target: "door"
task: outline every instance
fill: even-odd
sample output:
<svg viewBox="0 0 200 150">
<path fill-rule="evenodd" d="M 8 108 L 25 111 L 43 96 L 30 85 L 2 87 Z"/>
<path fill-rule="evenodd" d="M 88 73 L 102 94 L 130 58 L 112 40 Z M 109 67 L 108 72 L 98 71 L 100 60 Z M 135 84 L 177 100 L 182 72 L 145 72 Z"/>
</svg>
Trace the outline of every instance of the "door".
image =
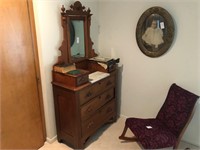
<svg viewBox="0 0 200 150">
<path fill-rule="evenodd" d="M 0 49 L 1 51 L 0 56 L 1 80 L 0 79 L 1 94 L 1 149 L 37 149 L 43 145 L 45 140 L 45 132 L 44 121 L 43 106 L 41 97 L 41 89 L 38 63 L 37 54 L 37 48 L 35 40 L 36 39 L 35 35 L 33 13 L 32 5 L 32 1 L 28 0 L 0 0 Z"/>
</svg>

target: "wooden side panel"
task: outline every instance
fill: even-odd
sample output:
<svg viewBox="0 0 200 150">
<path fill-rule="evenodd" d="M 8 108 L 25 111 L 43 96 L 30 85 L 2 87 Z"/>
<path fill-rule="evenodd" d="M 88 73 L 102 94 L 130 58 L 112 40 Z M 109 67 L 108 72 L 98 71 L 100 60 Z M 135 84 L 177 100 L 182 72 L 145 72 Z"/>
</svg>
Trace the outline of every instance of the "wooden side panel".
<svg viewBox="0 0 200 150">
<path fill-rule="evenodd" d="M 75 148 L 78 147 L 78 143 L 80 142 L 80 136 L 79 136 L 81 128 L 80 119 L 80 111 L 77 102 L 76 96 L 76 92 L 73 92 L 69 90 L 65 89 L 55 85 L 53 85 L 54 96 L 54 100 L 56 119 L 57 135 L 58 141 L 63 142 L 75 147 Z"/>
</svg>

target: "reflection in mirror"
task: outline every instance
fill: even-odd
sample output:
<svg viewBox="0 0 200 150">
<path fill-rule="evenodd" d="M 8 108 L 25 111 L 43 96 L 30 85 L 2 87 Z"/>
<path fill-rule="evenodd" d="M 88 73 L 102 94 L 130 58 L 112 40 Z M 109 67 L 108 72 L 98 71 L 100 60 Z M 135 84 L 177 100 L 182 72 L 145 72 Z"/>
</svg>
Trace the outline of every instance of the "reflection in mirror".
<svg viewBox="0 0 200 150">
<path fill-rule="evenodd" d="M 71 20 L 71 26 L 73 27 L 70 27 L 70 39 L 71 37 L 70 41 L 71 43 L 70 42 L 71 48 L 71 57 L 76 58 L 85 57 L 85 47 L 84 30 L 84 21 L 82 20 Z M 74 28 L 74 33 L 73 31 Z"/>
<path fill-rule="evenodd" d="M 74 44 L 75 36 L 74 26 L 73 25 L 71 21 L 69 23 L 70 37 L 70 47 Z"/>
</svg>

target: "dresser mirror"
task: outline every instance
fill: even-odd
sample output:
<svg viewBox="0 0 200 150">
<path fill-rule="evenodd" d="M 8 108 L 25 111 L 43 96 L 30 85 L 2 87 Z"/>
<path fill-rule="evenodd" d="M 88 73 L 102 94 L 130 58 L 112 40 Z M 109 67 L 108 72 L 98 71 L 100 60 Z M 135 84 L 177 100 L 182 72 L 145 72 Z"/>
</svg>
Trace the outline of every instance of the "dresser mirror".
<svg viewBox="0 0 200 150">
<path fill-rule="evenodd" d="M 91 17 L 92 15 L 89 8 L 87 9 L 78 1 L 76 1 L 72 6 L 71 4 L 70 9 L 66 10 L 63 4 L 61 11 L 61 18 L 63 30 L 63 41 L 61 46 L 59 49 L 61 52 L 61 56 L 59 56 L 58 64 L 62 64 L 66 65 L 90 58 L 97 56 L 92 48 L 93 44 L 90 37 L 90 31 Z"/>
<path fill-rule="evenodd" d="M 72 59 L 75 58 L 84 58 L 85 56 L 85 46 L 84 29 L 84 21 L 82 20 L 71 20 L 70 23 L 71 28 L 70 29 L 70 43 L 71 53 L 70 51 Z"/>
</svg>

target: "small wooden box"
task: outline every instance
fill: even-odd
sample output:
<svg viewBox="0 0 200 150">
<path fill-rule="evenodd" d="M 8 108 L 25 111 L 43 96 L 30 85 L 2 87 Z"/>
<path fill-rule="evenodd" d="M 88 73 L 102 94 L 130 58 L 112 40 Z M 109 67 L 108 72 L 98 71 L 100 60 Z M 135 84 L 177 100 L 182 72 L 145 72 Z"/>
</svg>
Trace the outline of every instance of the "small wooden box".
<svg viewBox="0 0 200 150">
<path fill-rule="evenodd" d="M 53 75 L 53 81 L 56 82 L 63 84 L 67 86 L 73 87 L 77 87 L 84 84 L 89 82 L 89 71 L 84 70 L 80 69 L 75 69 L 77 70 L 73 70 L 66 73 L 54 72 Z"/>
</svg>

